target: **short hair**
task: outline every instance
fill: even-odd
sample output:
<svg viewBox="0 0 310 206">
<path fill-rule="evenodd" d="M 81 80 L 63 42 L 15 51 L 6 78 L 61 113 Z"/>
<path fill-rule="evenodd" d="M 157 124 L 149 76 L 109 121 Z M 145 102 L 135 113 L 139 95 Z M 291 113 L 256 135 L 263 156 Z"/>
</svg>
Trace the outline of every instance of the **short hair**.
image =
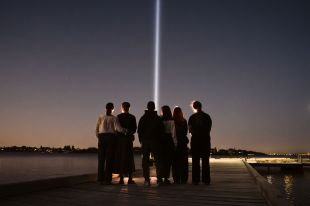
<svg viewBox="0 0 310 206">
<path fill-rule="evenodd" d="M 128 102 L 123 102 L 122 105 L 123 110 L 127 112 L 128 112 L 130 107 L 130 103 Z"/>
<path fill-rule="evenodd" d="M 202 104 L 198 101 L 194 101 L 192 105 L 194 109 L 199 110 L 202 108 Z"/>
<path fill-rule="evenodd" d="M 114 108 L 114 107 L 113 103 L 110 102 L 106 104 L 106 109 L 109 110 L 113 110 Z"/>
<path fill-rule="evenodd" d="M 147 109 L 150 111 L 154 111 L 155 109 L 155 103 L 153 101 L 149 101 L 147 104 Z"/>
</svg>

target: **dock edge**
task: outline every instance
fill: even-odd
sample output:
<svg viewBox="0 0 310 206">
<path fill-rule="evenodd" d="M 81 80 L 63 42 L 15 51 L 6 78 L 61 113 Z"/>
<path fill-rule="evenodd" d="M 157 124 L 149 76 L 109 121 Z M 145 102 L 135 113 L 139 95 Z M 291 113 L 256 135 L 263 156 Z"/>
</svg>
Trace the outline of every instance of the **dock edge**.
<svg viewBox="0 0 310 206">
<path fill-rule="evenodd" d="M 259 189 L 259 190 L 264 198 L 265 198 L 269 206 L 293 206 L 293 204 L 286 200 L 284 196 L 272 185 L 268 183 L 266 179 L 259 174 L 250 164 L 243 160 L 242 160 L 248 170 L 248 171 L 253 178 Z"/>
</svg>

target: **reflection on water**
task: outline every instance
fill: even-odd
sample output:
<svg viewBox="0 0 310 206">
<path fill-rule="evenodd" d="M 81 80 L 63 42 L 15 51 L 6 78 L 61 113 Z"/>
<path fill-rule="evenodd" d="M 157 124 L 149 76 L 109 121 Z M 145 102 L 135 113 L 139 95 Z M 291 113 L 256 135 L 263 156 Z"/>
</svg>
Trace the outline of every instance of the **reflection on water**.
<svg viewBox="0 0 310 206">
<path fill-rule="evenodd" d="M 266 177 L 269 184 L 274 184 L 272 183 L 273 181 L 273 177 L 271 175 L 267 175 L 267 177 Z"/>
<path fill-rule="evenodd" d="M 292 175 L 285 175 L 284 178 L 284 187 L 287 197 L 287 199 L 290 199 L 288 200 L 292 199 L 292 194 L 293 190 L 294 180 Z"/>
<path fill-rule="evenodd" d="M 286 199 L 292 203 L 297 206 L 310 205 L 310 190 L 308 189 L 310 184 L 310 168 L 308 167 L 304 167 L 303 172 L 298 172 L 294 171 L 286 172 L 281 171 L 279 168 L 272 168 L 269 174 L 266 168 L 256 168 L 257 171 L 264 177 L 265 177 L 268 183 L 274 185 L 286 198 Z"/>
</svg>

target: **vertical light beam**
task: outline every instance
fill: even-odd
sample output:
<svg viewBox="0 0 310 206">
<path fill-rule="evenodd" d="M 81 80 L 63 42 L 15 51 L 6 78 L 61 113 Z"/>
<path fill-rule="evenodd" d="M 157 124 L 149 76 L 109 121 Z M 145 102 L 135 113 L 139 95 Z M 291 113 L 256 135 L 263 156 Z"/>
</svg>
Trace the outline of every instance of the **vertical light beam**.
<svg viewBox="0 0 310 206">
<path fill-rule="evenodd" d="M 159 75 L 160 61 L 160 57 L 159 53 L 160 49 L 160 6 L 161 0 L 156 0 L 155 17 L 155 43 L 154 62 L 154 100 L 156 108 L 158 108 L 159 104 Z"/>
</svg>

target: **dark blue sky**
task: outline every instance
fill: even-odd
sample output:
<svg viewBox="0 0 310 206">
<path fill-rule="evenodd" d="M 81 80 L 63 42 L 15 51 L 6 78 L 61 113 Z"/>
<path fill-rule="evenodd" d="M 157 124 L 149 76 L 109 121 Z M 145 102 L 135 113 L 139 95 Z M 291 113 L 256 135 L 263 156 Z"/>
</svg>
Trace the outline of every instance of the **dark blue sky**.
<svg viewBox="0 0 310 206">
<path fill-rule="evenodd" d="M 0 0 L 0 97 L 0 146 L 20 145 L 47 146 L 61 146 L 68 144 L 84 147 L 97 146 L 94 129 L 98 114 L 103 111 L 106 103 L 111 100 L 116 106 L 115 114 L 119 113 L 119 106 L 122 101 L 129 101 L 132 105 L 132 113 L 139 119 L 143 113 L 147 101 L 153 98 L 154 12 L 155 0 L 86 0 L 82 1 L 68 0 L 39 1 L 27 0 Z M 192 100 L 197 99 L 203 103 L 203 109 L 211 114 L 214 124 L 212 132 L 212 145 L 221 148 L 235 147 L 266 152 L 309 152 L 310 120 L 310 38 L 310 2 L 306 1 L 262 0 L 256 1 L 238 0 L 162 0 L 161 32 L 160 105 L 167 104 L 172 107 L 176 105 L 182 107 L 187 118 L 191 113 L 189 105 Z"/>
</svg>

